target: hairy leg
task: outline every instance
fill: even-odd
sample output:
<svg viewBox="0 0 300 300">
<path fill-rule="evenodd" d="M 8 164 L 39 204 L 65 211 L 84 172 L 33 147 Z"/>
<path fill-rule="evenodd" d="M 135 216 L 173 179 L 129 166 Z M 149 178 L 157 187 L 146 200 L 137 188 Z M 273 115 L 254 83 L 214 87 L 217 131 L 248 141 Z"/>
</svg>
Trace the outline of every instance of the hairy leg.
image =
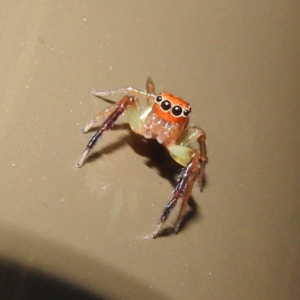
<svg viewBox="0 0 300 300">
<path fill-rule="evenodd" d="M 112 111 L 108 110 L 106 110 L 108 115 L 108 111 L 110 113 L 107 118 L 94 134 L 88 143 L 79 161 L 76 166 L 80 168 L 83 164 L 89 153 L 95 145 L 104 132 L 110 129 L 115 122 L 124 111 L 128 108 L 133 107 L 132 110 L 133 111 L 137 110 L 137 105 L 138 107 L 137 101 L 134 97 L 130 96 L 124 96 L 119 102 L 118 104 L 114 105 Z M 88 125 L 84 128 L 88 127 Z"/>
<path fill-rule="evenodd" d="M 184 215 L 188 201 L 192 191 L 193 185 L 199 174 L 199 167 L 198 169 L 199 161 L 199 154 L 195 151 L 191 158 L 189 163 L 187 165 L 183 170 L 180 175 L 179 181 L 173 192 L 173 195 L 169 202 L 166 206 L 161 216 L 158 224 L 155 230 L 152 235 L 153 238 L 157 237 L 162 226 L 169 216 L 172 211 L 176 205 L 179 198 L 182 198 L 182 202 L 180 210 L 176 221 L 175 226 L 174 232 L 177 233 Z"/>
</svg>

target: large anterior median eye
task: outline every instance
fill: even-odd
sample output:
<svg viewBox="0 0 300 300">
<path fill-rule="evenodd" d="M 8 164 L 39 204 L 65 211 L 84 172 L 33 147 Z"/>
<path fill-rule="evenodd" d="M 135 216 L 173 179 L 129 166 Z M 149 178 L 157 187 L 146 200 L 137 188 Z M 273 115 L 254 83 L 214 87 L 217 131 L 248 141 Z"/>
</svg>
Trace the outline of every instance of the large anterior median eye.
<svg viewBox="0 0 300 300">
<path fill-rule="evenodd" d="M 164 100 L 161 104 L 161 108 L 163 111 L 167 111 L 170 110 L 171 106 L 171 102 L 167 100 Z"/>
<path fill-rule="evenodd" d="M 179 105 L 175 105 L 172 109 L 172 111 L 171 111 L 173 116 L 177 117 L 181 115 L 182 111 L 182 109 Z"/>
</svg>

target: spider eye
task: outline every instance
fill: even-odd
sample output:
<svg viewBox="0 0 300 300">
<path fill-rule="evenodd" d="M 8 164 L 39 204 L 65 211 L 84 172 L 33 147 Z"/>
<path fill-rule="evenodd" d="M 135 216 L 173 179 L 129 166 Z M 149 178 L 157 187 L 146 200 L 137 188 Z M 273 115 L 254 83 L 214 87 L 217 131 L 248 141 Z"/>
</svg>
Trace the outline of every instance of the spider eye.
<svg viewBox="0 0 300 300">
<path fill-rule="evenodd" d="M 156 99 L 157 104 L 158 103 L 162 101 L 162 96 L 157 96 Z"/>
<path fill-rule="evenodd" d="M 188 117 L 191 111 L 191 109 L 189 110 L 184 110 L 183 115 L 186 117 Z"/>
<path fill-rule="evenodd" d="M 182 112 L 182 108 L 180 106 L 176 105 L 172 108 L 172 114 L 176 117 L 180 116 Z"/>
<path fill-rule="evenodd" d="M 164 100 L 161 104 L 161 108 L 163 111 L 167 111 L 170 110 L 171 106 L 171 102 L 167 100 Z"/>
</svg>

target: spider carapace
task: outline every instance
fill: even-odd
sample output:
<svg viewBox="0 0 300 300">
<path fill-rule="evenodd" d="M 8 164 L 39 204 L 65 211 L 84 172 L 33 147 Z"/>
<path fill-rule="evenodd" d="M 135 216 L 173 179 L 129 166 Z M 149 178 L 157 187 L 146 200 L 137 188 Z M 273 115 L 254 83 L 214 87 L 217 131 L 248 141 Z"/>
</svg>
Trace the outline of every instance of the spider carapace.
<svg viewBox="0 0 300 300">
<path fill-rule="evenodd" d="M 163 211 L 156 228 L 152 234 L 153 238 L 157 237 L 163 224 L 167 219 L 180 197 L 182 200 L 181 205 L 174 228 L 174 232 L 178 233 L 194 183 L 197 179 L 202 192 L 205 166 L 207 162 L 206 143 L 205 145 L 206 136 L 204 131 L 200 128 L 196 126 L 188 126 L 191 109 L 190 105 L 186 102 L 178 97 L 168 93 L 156 94 L 154 84 L 149 76 L 146 82 L 146 90 L 139 90 L 131 87 L 108 91 L 93 91 L 92 94 L 99 97 L 106 97 L 113 94 L 122 93 L 127 94 L 118 102 L 96 115 L 82 130 L 84 133 L 95 127 L 98 128 L 87 145 L 76 167 L 82 166 L 89 153 L 103 133 L 111 128 L 117 119 L 125 112 L 127 112 L 128 122 L 133 132 L 142 136 L 147 139 L 155 139 L 165 147 L 173 159 L 178 163 L 183 166 L 177 185 L 174 190 L 171 198 Z M 146 99 L 146 103 L 143 107 L 139 101 L 138 96 L 142 97 Z"/>
</svg>

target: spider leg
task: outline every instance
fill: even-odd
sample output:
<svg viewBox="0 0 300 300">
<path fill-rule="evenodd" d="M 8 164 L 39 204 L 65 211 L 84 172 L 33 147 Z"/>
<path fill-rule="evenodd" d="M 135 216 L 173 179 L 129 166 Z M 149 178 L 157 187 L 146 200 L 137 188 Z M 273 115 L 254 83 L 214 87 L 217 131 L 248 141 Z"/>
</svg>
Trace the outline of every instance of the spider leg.
<svg viewBox="0 0 300 300">
<path fill-rule="evenodd" d="M 88 132 L 91 128 L 98 127 L 101 125 L 102 120 L 110 115 L 118 106 L 118 104 L 117 104 L 110 107 L 96 115 L 93 119 L 82 128 L 82 132 L 84 133 Z M 147 95 L 147 104 L 149 104 L 150 99 L 155 93 L 155 86 L 150 76 L 148 76 L 146 82 L 146 92 L 137 90 L 130 87 L 128 88 L 122 89 L 128 91 L 129 94 L 131 92 L 130 91 L 134 90 L 137 95 L 141 95 L 143 96 Z M 99 97 L 104 97 L 104 93 L 114 93 L 117 91 L 95 92 L 94 90 L 93 94 Z"/>
<path fill-rule="evenodd" d="M 189 126 L 175 145 L 168 145 L 167 148 L 174 160 L 185 167 L 181 173 L 178 184 L 173 192 L 173 196 L 165 208 L 156 229 L 155 230 L 152 235 L 154 239 L 158 234 L 163 224 L 167 219 L 175 206 L 179 198 L 182 198 L 181 206 L 175 223 L 174 232 L 178 233 L 192 190 L 194 183 L 197 179 L 197 177 L 201 192 L 203 188 L 203 183 L 205 166 L 208 161 L 206 147 L 206 137 L 205 133 L 201 128 L 194 126 Z M 194 142 L 198 142 L 199 146 L 199 151 L 193 148 Z"/>
<path fill-rule="evenodd" d="M 194 166 L 191 166 L 190 174 L 185 169 L 184 172 L 184 176 L 187 177 L 186 181 L 187 181 L 185 189 L 182 196 L 182 200 L 181 205 L 174 228 L 174 233 L 178 234 L 180 226 L 181 223 L 186 210 L 187 205 L 192 191 L 193 185 L 195 181 L 198 176 L 199 172 L 197 165 L 193 165 Z M 192 160 L 191 163 L 192 164 Z"/>
<path fill-rule="evenodd" d="M 128 87 L 126 88 L 122 88 L 114 90 L 106 91 L 92 91 L 92 93 L 94 96 L 101 97 L 106 97 L 110 95 L 115 94 L 123 93 L 132 95 L 145 97 L 149 99 L 151 99 L 149 98 L 155 99 L 156 95 L 152 93 L 148 93 L 148 91 L 139 90 L 132 87 Z M 154 88 L 154 85 L 151 79 L 150 80 L 150 81 L 147 80 L 146 86 L 147 90 L 149 85 L 149 91 L 153 91 L 155 90 L 150 87 L 152 82 Z"/>
<path fill-rule="evenodd" d="M 199 145 L 199 149 L 200 161 L 199 160 L 200 168 L 200 173 L 198 179 L 201 192 L 203 189 L 203 183 L 205 167 L 208 160 L 206 146 L 206 135 L 203 129 L 196 126 L 189 126 L 186 130 L 182 136 L 177 142 L 178 146 L 170 146 L 176 149 L 174 150 L 171 149 L 170 153 L 173 158 L 179 163 L 183 165 L 187 163 L 188 154 L 179 149 L 181 145 L 184 150 L 183 146 L 187 147 L 192 148 L 196 141 Z"/>
<path fill-rule="evenodd" d="M 155 86 L 150 76 L 148 76 L 146 82 L 146 90 L 148 95 L 154 95 L 156 94 L 155 91 Z M 147 104 L 149 104 L 151 99 L 151 96 L 149 97 L 147 97 Z"/>
<path fill-rule="evenodd" d="M 99 122 L 102 122 L 104 118 L 108 117 L 110 115 L 117 109 L 118 105 L 117 103 L 116 105 L 114 105 L 97 114 L 93 119 L 82 128 L 82 132 L 84 133 L 88 132 L 91 128 L 98 127 L 102 124 Z"/>
<path fill-rule="evenodd" d="M 198 181 L 199 185 L 201 191 L 203 191 L 203 183 L 205 167 L 208 160 L 206 146 L 205 140 L 206 142 L 206 136 L 205 132 L 201 129 L 200 130 L 200 134 L 197 140 L 199 144 L 199 148 L 200 160 L 199 165 L 200 163 L 200 173 L 198 177 Z"/>
<path fill-rule="evenodd" d="M 115 122 L 119 117 L 126 109 L 130 109 L 132 106 L 131 111 L 133 112 L 137 111 L 137 101 L 134 97 L 126 95 L 119 102 L 119 103 L 106 110 L 102 113 L 98 114 L 98 117 L 104 115 L 104 116 L 108 115 L 108 117 L 94 134 L 88 143 L 79 161 L 76 166 L 80 168 L 83 164 L 89 153 L 95 145 L 104 132 L 110 129 Z M 84 132 L 87 128 L 87 130 L 92 127 L 94 127 L 89 124 L 94 124 L 92 119 L 92 121 L 84 127 Z M 97 116 L 93 120 L 97 120 Z"/>
<path fill-rule="evenodd" d="M 175 225 L 174 233 L 178 233 L 180 225 L 184 215 L 186 208 L 192 189 L 193 185 L 199 174 L 199 156 L 196 150 L 194 153 L 190 161 L 187 165 L 183 170 L 180 175 L 179 181 L 173 192 L 173 196 L 163 211 L 158 224 L 155 230 L 152 234 L 152 238 L 156 238 L 162 226 L 169 216 L 172 211 L 176 205 L 179 198 L 182 197 L 182 202 L 178 216 Z"/>
</svg>

